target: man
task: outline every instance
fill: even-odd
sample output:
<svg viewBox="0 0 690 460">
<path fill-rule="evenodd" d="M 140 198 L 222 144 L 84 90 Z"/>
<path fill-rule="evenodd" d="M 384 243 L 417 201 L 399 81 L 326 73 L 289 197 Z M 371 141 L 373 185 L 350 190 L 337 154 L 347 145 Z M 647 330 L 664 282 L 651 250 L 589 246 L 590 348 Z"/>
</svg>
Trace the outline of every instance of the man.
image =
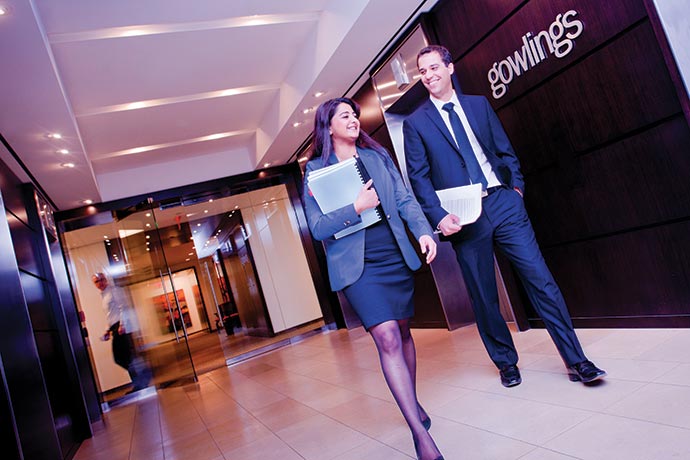
<svg viewBox="0 0 690 460">
<path fill-rule="evenodd" d="M 411 186 L 431 224 L 452 243 L 470 295 L 479 333 L 492 360 L 499 369 L 502 385 L 509 387 L 521 384 L 521 376 L 517 366 L 518 356 L 509 330 L 500 313 L 494 267 L 493 249 L 496 244 L 514 265 L 524 285 L 529 298 L 545 325 L 567 367 L 571 381 L 590 382 L 601 378 L 607 374 L 587 360 L 576 335 L 563 297 L 543 259 L 522 200 L 524 184 L 518 160 L 498 118 L 485 97 L 465 95 L 454 92 L 451 78 L 454 68 L 450 54 L 446 48 L 434 45 L 422 49 L 417 56 L 417 65 L 430 98 L 403 122 L 406 163 Z M 443 210 L 435 191 L 472 183 L 483 183 L 482 214 L 475 223 L 460 227 L 458 217 Z"/>
<path fill-rule="evenodd" d="M 134 327 L 136 323 L 135 315 L 123 291 L 116 287 L 110 286 L 104 273 L 98 273 L 92 275 L 92 281 L 96 287 L 101 292 L 102 306 L 106 313 L 109 326 L 102 338 L 106 341 L 112 339 L 112 349 L 114 361 L 128 372 L 132 381 L 133 387 L 130 392 L 137 391 L 147 387 L 150 381 L 150 373 L 143 360 L 137 353 L 133 337 Z"/>
</svg>

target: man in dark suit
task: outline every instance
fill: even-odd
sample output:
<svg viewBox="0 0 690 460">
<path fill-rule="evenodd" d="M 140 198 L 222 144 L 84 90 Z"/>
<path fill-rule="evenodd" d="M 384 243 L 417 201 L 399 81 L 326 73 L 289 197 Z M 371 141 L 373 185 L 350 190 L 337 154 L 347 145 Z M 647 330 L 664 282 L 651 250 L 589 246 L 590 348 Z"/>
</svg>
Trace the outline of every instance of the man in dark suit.
<svg viewBox="0 0 690 460">
<path fill-rule="evenodd" d="M 510 332 L 500 313 L 493 257 L 494 243 L 508 257 L 518 272 L 530 300 L 541 317 L 565 364 L 572 381 L 592 382 L 607 374 L 586 358 L 575 332 L 563 297 L 542 256 L 522 200 L 524 183 L 518 160 L 498 118 L 485 97 L 460 94 L 453 89 L 451 76 L 454 71 L 451 55 L 444 47 L 433 45 L 421 50 L 416 59 L 423 83 L 431 97 L 404 121 L 403 127 L 406 162 L 409 179 L 414 192 L 431 224 L 452 243 L 471 298 L 479 332 L 491 359 L 499 369 L 502 384 L 507 387 L 521 384 L 521 376 L 517 366 L 518 356 Z M 480 182 L 483 189 L 482 212 L 476 223 L 460 226 L 457 217 L 443 209 L 435 191 Z"/>
</svg>

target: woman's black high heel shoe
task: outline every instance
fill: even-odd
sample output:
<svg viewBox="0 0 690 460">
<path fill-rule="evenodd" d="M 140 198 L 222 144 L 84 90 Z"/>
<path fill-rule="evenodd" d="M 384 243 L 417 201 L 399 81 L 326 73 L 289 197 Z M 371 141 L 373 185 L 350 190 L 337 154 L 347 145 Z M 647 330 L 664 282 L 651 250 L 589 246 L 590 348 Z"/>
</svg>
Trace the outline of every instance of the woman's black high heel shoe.
<svg viewBox="0 0 690 460">
<path fill-rule="evenodd" d="M 413 440 L 415 451 L 415 453 L 417 457 L 417 459 L 421 459 L 420 458 L 418 447 L 417 440 L 413 435 Z M 445 460 L 443 456 L 441 454 L 440 456 L 435 458 L 434 460 Z M 430 417 L 429 420 L 429 425 L 430 423 Z"/>
</svg>

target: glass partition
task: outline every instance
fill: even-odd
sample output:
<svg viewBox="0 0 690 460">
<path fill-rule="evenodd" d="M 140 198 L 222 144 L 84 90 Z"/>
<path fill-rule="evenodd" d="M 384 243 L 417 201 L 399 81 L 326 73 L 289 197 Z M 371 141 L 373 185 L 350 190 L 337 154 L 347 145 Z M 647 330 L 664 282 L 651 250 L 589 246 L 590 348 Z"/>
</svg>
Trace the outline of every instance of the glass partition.
<svg viewBox="0 0 690 460">
<path fill-rule="evenodd" d="M 101 294 L 91 281 L 93 273 L 104 273 L 113 285 L 124 291 L 136 314 L 136 343 L 153 377 L 151 382 L 160 387 L 193 380 L 200 373 L 226 365 L 242 357 L 285 342 L 296 335 L 323 327 L 322 314 L 300 236 L 299 225 L 284 184 L 226 197 L 172 200 L 166 204 L 151 202 L 86 219 L 84 223 L 73 222 L 62 236 L 76 297 L 90 335 L 90 348 L 101 390 L 106 395 L 119 395 L 133 388 L 128 373 L 114 362 L 111 344 L 100 339 L 108 325 L 108 317 L 102 306 Z M 103 223 L 87 226 L 86 221 Z"/>
</svg>

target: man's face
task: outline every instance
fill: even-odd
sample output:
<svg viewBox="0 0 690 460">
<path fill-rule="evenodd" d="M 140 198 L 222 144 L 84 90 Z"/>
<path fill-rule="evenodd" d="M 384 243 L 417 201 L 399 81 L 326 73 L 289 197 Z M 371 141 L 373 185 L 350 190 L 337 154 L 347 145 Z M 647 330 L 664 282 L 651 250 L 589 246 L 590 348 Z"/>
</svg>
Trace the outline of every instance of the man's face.
<svg viewBox="0 0 690 460">
<path fill-rule="evenodd" d="M 434 51 L 420 56 L 417 63 L 422 78 L 422 82 L 432 96 L 438 99 L 445 101 L 449 100 L 452 94 L 452 83 L 451 76 L 454 71 L 454 67 L 451 62 L 446 66 L 438 52 Z"/>
<path fill-rule="evenodd" d="M 107 285 L 107 280 L 105 276 L 101 276 L 95 275 L 91 278 L 95 286 L 100 290 L 104 290 Z"/>
</svg>

